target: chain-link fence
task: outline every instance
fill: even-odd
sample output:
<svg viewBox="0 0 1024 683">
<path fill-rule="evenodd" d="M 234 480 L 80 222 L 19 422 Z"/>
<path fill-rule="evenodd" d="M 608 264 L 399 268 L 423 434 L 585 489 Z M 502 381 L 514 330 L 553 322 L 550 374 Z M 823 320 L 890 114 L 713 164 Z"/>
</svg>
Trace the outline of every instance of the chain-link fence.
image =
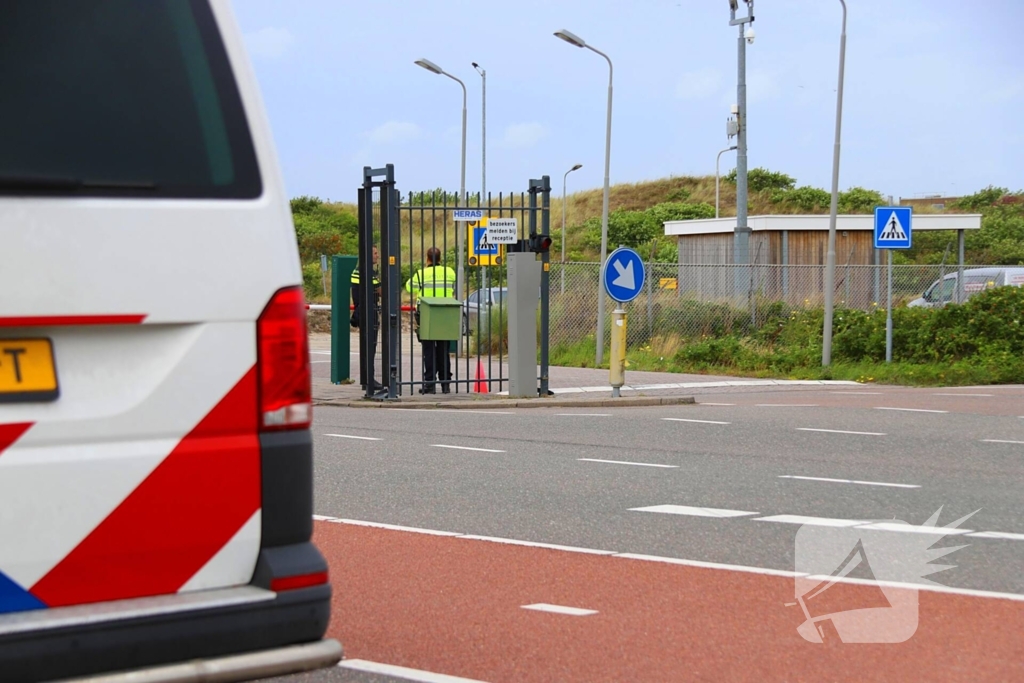
<svg viewBox="0 0 1024 683">
<path fill-rule="evenodd" d="M 629 343 L 645 342 L 656 337 L 672 336 L 687 339 L 735 333 L 746 334 L 784 312 L 823 307 L 824 266 L 751 265 L 747 266 L 649 263 L 644 291 L 624 307 L 628 315 Z M 595 334 L 600 265 L 596 263 L 552 263 L 550 282 L 551 304 L 551 345 L 574 344 Z M 836 308 L 851 308 L 869 311 L 885 307 L 887 292 L 887 266 L 837 265 L 836 270 L 834 300 Z M 945 286 L 936 287 L 930 296 L 935 302 L 948 301 L 955 296 L 955 265 L 899 265 L 893 267 L 893 306 L 898 306 L 923 297 L 936 281 L 944 279 Z M 965 275 L 965 297 L 993 284 Z"/>
</svg>

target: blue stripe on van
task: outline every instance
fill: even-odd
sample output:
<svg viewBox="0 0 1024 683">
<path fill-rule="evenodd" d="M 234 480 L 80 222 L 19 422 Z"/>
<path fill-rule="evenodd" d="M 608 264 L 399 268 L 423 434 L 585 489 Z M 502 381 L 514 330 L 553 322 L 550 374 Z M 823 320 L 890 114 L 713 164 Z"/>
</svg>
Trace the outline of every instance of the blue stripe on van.
<svg viewBox="0 0 1024 683">
<path fill-rule="evenodd" d="M 47 608 L 44 603 L 13 581 L 0 571 L 0 614 L 5 613 L 24 611 Z"/>
</svg>

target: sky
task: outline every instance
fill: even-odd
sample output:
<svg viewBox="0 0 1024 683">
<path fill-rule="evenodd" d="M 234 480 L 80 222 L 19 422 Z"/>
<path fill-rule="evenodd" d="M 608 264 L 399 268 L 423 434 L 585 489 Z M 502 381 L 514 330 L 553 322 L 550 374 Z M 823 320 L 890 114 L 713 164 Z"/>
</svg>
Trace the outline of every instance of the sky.
<svg viewBox="0 0 1024 683">
<path fill-rule="evenodd" d="M 610 177 L 613 184 L 684 175 L 714 175 L 716 153 L 731 145 L 725 123 L 736 100 L 738 29 L 730 26 L 727 0 L 383 0 L 368 3 L 339 0 L 234 0 L 233 5 L 259 81 L 290 196 L 309 195 L 336 201 L 354 201 L 364 166 L 395 165 L 398 187 L 404 192 L 437 188 L 460 189 L 462 91 L 458 83 L 413 64 L 424 57 L 465 82 L 468 91 L 467 192 L 482 189 L 481 78 L 470 64 L 477 61 L 487 74 L 487 188 L 490 193 L 524 191 L 530 179 L 548 175 L 557 194 L 564 173 L 578 162 L 584 167 L 569 176 L 569 192 L 603 186 L 609 64 L 599 55 L 558 40 L 552 33 L 565 28 L 607 54 L 615 65 Z M 968 194 L 990 185 L 1024 190 L 1024 0 L 849 0 L 839 188 L 863 186 L 895 197 Z M 802 184 L 829 189 L 831 181 L 842 10 L 839 0 L 755 0 L 755 42 L 747 47 L 749 166 L 786 172 Z M 722 174 L 735 167 L 735 154 L 722 154 Z"/>
</svg>

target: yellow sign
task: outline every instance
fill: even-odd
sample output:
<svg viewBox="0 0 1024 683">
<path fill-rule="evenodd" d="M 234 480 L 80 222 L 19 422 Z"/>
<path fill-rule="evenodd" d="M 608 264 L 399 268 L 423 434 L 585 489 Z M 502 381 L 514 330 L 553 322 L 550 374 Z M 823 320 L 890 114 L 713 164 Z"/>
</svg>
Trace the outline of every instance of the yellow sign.
<svg viewBox="0 0 1024 683">
<path fill-rule="evenodd" d="M 27 400 L 49 400 L 57 397 L 58 387 L 51 341 L 47 339 L 0 339 L 0 402 Z"/>
<path fill-rule="evenodd" d="M 491 243 L 486 240 L 487 233 L 488 217 L 484 217 L 479 222 L 473 221 L 467 223 L 467 234 L 468 266 L 486 266 L 499 265 L 503 262 L 504 250 L 504 245 Z"/>
<path fill-rule="evenodd" d="M 673 290 L 677 289 L 677 278 L 660 278 L 659 283 L 659 288 L 664 289 L 668 289 Z"/>
</svg>

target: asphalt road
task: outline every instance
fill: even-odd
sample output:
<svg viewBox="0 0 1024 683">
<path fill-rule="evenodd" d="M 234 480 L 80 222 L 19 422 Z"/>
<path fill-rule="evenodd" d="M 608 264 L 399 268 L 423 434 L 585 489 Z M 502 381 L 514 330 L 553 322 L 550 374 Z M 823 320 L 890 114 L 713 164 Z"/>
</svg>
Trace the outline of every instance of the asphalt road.
<svg viewBox="0 0 1024 683">
<path fill-rule="evenodd" d="M 1002 664 L 1024 660 L 1020 640 L 1004 643 L 994 634 L 1024 620 L 1024 602 L 971 595 L 983 591 L 1024 596 L 1024 387 L 919 390 L 868 388 L 702 394 L 697 406 L 615 409 L 528 409 L 496 411 L 316 408 L 316 511 L 318 541 L 330 561 L 337 599 L 331 634 L 345 644 L 347 657 L 484 680 L 672 679 L 683 664 L 666 653 L 697 646 L 694 657 L 718 653 L 720 678 L 743 677 L 725 673 L 771 644 L 769 660 L 800 651 L 799 612 L 727 611 L 705 628 L 664 612 L 678 599 L 702 600 L 710 592 L 745 596 L 747 605 L 792 601 L 797 537 L 801 529 L 855 529 L 865 538 L 924 538 L 916 547 L 966 546 L 939 561 L 956 567 L 929 578 L 958 590 L 957 594 L 921 593 L 921 625 L 905 660 L 878 659 L 870 671 L 893 680 L 942 661 L 943 643 L 960 641 L 959 664 L 971 663 L 971 638 L 977 640 L 979 663 L 960 670 L 964 680 L 1005 677 Z M 525 665 L 512 641 L 531 642 L 545 626 L 518 603 L 548 584 L 564 605 L 603 606 L 595 617 L 552 615 L 554 632 L 539 640 Z M 793 680 L 819 675 L 841 680 L 865 663 L 850 660 L 848 672 L 805 655 L 785 662 Z M 287 678 L 291 681 L 405 680 L 341 669 Z M 571 552 L 461 538 L 467 535 L 563 546 L 595 552 Z M 972 514 L 945 539 L 922 526 L 940 509 L 939 526 Z M 639 632 L 647 635 L 610 664 L 597 655 L 627 644 Z M 767 622 L 783 620 L 770 634 L 750 638 L 751 622 Z M 919 531 L 863 526 L 904 520 Z M 437 535 L 395 530 L 390 525 L 445 532 Z M 564 625 L 572 620 L 593 625 L 575 634 Z M 652 562 L 619 559 L 623 555 L 662 558 Z M 503 577 L 498 583 L 476 585 L 487 575 Z M 666 580 L 686 588 L 665 594 Z M 719 608 L 707 604 L 698 612 L 706 617 Z M 690 561 L 674 567 L 665 558 Z"/>
</svg>

